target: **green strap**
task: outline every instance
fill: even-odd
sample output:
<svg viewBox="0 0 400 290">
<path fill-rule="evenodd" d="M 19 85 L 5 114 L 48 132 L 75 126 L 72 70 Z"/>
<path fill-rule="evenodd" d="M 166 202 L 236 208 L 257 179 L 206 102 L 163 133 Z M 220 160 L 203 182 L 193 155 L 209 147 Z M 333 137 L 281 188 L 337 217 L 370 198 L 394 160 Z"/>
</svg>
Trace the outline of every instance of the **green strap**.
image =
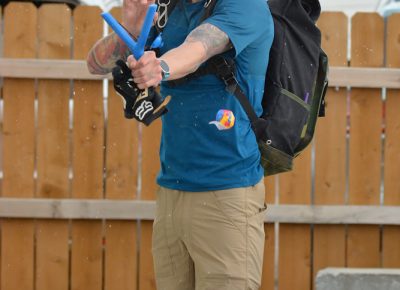
<svg viewBox="0 0 400 290">
<path fill-rule="evenodd" d="M 293 100 L 302 106 L 308 111 L 310 111 L 310 106 L 307 104 L 300 98 L 298 96 L 283 88 L 281 89 L 281 93 L 285 95 Z"/>
</svg>

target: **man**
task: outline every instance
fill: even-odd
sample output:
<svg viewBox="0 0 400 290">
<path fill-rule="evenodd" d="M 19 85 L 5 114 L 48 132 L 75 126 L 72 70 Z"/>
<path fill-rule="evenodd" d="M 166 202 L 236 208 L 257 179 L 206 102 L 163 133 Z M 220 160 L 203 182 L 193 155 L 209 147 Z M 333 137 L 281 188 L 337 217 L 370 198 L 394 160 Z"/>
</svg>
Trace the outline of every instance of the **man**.
<svg viewBox="0 0 400 290">
<path fill-rule="evenodd" d="M 154 52 L 148 51 L 138 60 L 129 54 L 125 45 L 113 34 L 99 41 L 92 49 L 88 57 L 88 68 L 93 73 L 103 74 L 111 71 L 117 59 L 126 58 L 136 84 L 142 89 L 161 84 L 161 96 L 171 95 L 167 114 L 162 116 L 163 125 L 160 152 L 161 168 L 157 181 L 160 186 L 157 196 L 157 211 L 153 229 L 153 252 L 156 281 L 159 290 L 204 290 L 208 289 L 229 290 L 251 290 L 260 288 L 264 242 L 264 197 L 263 170 L 260 165 L 260 156 L 255 137 L 246 114 L 237 99 L 226 91 L 224 83 L 213 74 L 205 75 L 175 86 L 170 85 L 169 81 L 179 79 L 197 70 L 205 61 L 218 54 L 235 59 L 237 80 L 258 114 L 262 113 L 261 103 L 269 52 L 273 37 L 273 22 L 266 0 L 211 0 L 217 1 L 211 15 L 201 23 L 198 23 L 209 0 L 180 0 L 169 18 L 163 33 L 164 44 L 161 50 L 161 55 L 158 59 Z M 123 4 L 123 24 L 134 36 L 139 34 L 146 8 L 153 1 L 143 0 L 125 0 Z"/>
</svg>

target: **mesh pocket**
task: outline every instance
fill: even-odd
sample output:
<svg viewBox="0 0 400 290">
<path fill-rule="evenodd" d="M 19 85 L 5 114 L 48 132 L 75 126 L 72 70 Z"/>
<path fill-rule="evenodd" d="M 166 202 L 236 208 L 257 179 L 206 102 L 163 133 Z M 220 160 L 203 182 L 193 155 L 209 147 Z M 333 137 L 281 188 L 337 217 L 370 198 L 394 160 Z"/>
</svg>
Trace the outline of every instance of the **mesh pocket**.
<svg viewBox="0 0 400 290">
<path fill-rule="evenodd" d="M 310 106 L 303 100 L 294 94 L 282 88 L 273 101 L 273 105 L 267 108 L 264 117 L 267 120 L 268 124 L 266 135 L 272 146 L 292 156 L 296 153 L 296 149 L 304 136 L 308 118 L 310 113 Z"/>
</svg>

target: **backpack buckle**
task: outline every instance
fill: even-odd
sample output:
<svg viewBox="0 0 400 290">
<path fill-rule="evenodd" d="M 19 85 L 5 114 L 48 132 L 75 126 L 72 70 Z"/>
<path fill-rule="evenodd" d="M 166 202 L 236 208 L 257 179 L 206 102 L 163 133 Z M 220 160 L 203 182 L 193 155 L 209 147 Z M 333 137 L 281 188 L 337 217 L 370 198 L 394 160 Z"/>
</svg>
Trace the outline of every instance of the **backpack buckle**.
<svg viewBox="0 0 400 290">
<path fill-rule="evenodd" d="M 235 91 L 238 84 L 238 82 L 235 75 L 235 64 L 233 60 L 228 60 L 222 57 L 218 57 L 215 62 L 215 66 L 217 74 L 217 76 L 223 80 L 226 86 L 226 90 L 232 94 L 234 94 Z"/>
</svg>

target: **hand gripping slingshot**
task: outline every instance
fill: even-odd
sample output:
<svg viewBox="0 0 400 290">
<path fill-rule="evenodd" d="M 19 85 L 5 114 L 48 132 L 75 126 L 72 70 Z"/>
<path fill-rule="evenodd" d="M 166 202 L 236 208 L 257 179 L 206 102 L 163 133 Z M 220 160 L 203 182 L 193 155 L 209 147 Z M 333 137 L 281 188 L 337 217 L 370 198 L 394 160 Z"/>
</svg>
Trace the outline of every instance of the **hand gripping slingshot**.
<svg viewBox="0 0 400 290">
<path fill-rule="evenodd" d="M 169 96 L 163 100 L 161 96 L 155 91 L 155 88 L 139 89 L 133 79 L 131 71 L 123 60 L 118 60 L 112 71 L 114 88 L 118 94 L 122 97 L 124 105 L 124 114 L 126 118 L 130 119 L 134 118 L 148 126 L 156 119 L 167 112 L 166 106 L 170 100 Z M 137 41 L 134 40 L 127 30 L 114 19 L 110 13 L 106 12 L 101 14 L 102 17 L 127 46 L 137 60 L 141 58 L 144 53 L 147 40 L 157 8 L 156 4 L 149 5 L 142 29 Z M 159 48 L 162 44 L 161 34 L 154 41 L 150 48 Z"/>
</svg>

